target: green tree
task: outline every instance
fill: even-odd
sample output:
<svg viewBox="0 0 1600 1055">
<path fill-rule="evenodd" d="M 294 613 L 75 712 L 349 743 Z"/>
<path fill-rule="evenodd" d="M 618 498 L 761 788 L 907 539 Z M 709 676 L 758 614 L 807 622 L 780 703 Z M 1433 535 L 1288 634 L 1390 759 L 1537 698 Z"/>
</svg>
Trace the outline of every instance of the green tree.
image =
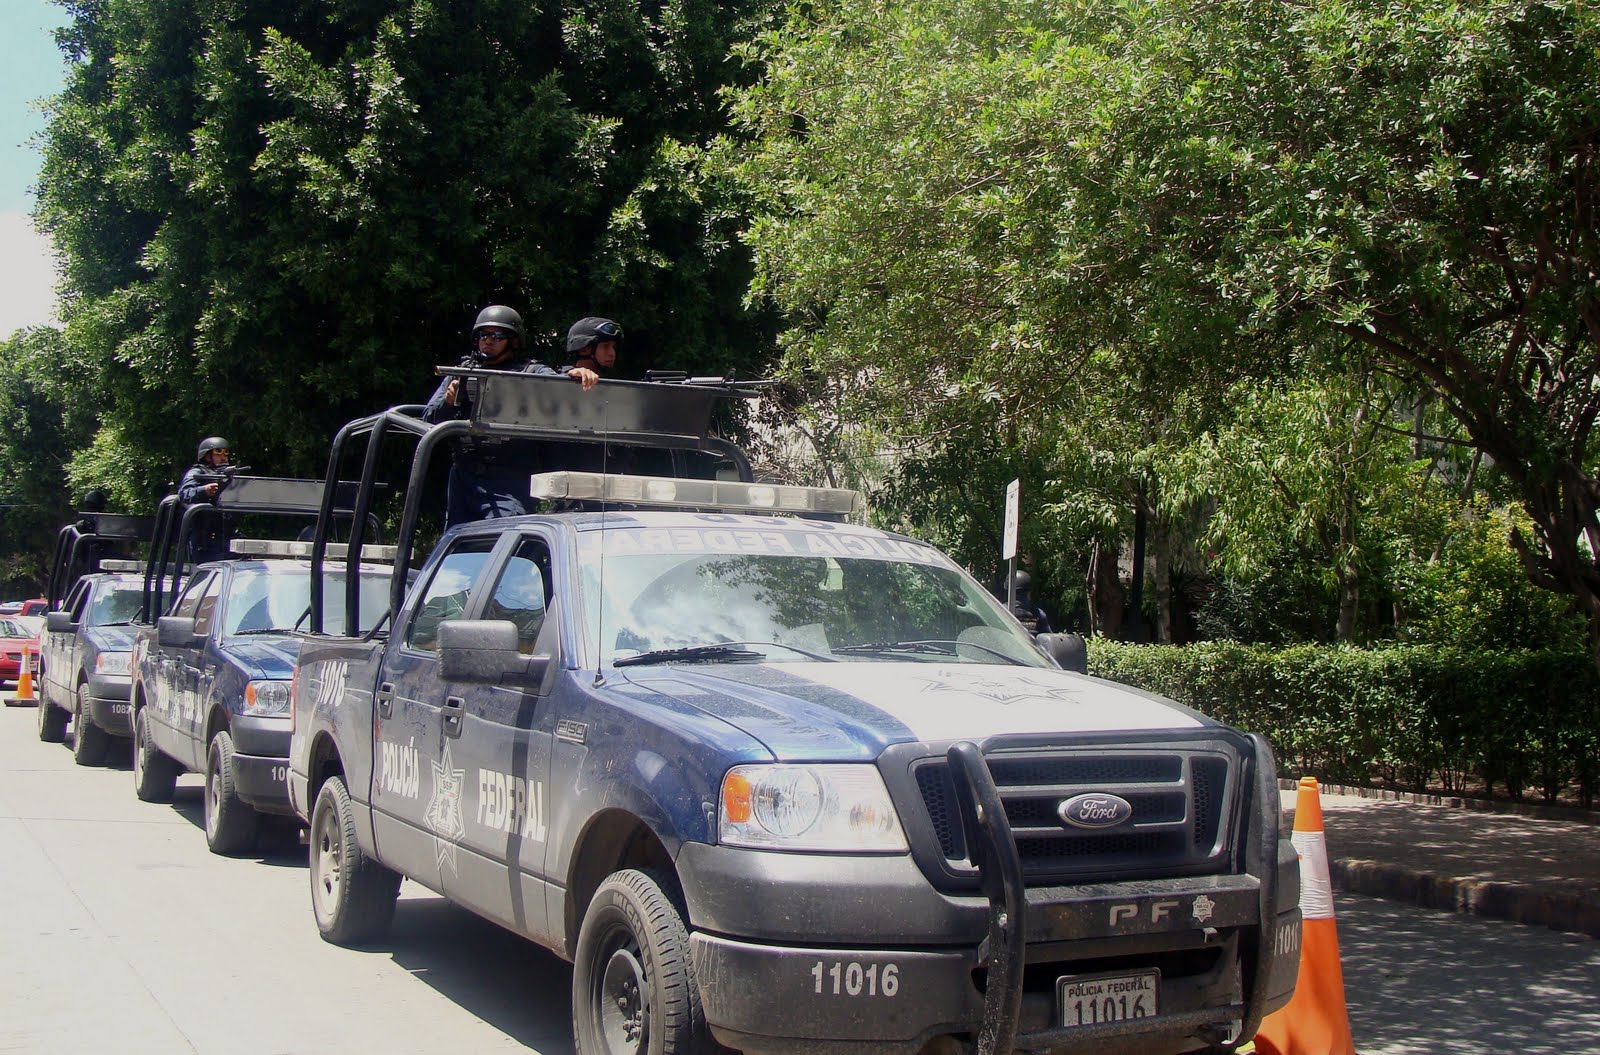
<svg viewBox="0 0 1600 1055">
<path fill-rule="evenodd" d="M 1414 0 L 1249 0 L 1231 5 L 1169 0 L 1124 3 L 920 0 L 900 4 L 846 0 L 798 9 L 753 49 L 771 75 L 737 97 L 737 112 L 760 144 L 735 166 L 761 197 L 765 213 L 750 234 L 759 256 L 757 291 L 775 298 L 799 324 L 788 351 L 798 368 L 834 370 L 887 343 L 901 355 L 877 376 L 880 402 L 915 411 L 993 388 L 1000 409 L 1027 398 L 1080 407 L 1085 363 L 1114 348 L 1127 378 L 1159 405 L 1175 387 L 1227 393 L 1237 383 L 1326 370 L 1381 377 L 1432 395 L 1452 419 L 1446 440 L 1471 442 L 1506 475 L 1528 520 L 1512 537 L 1534 582 L 1575 596 L 1600 661 L 1600 489 L 1593 478 L 1600 344 L 1600 246 L 1592 204 L 1600 110 L 1600 14 L 1578 0 L 1505 0 L 1449 6 Z"/>
<path fill-rule="evenodd" d="M 68 86 L 51 108 L 38 215 L 63 253 L 67 362 L 100 412 L 101 428 L 74 459 L 77 476 L 120 472 L 147 505 L 190 457 L 197 436 L 222 432 L 259 471 L 322 474 L 329 437 L 341 422 L 391 404 L 419 401 L 433 387 L 432 365 L 460 358 L 476 308 L 495 299 L 514 304 L 529 322 L 533 351 L 558 362 L 565 326 L 581 314 L 614 314 L 628 331 L 625 367 L 758 368 L 772 356 L 774 320 L 741 304 L 750 262 L 735 238 L 740 204 L 697 170 L 694 149 L 726 126 L 717 90 L 743 70 L 727 61 L 730 45 L 748 35 L 765 0 L 711 6 L 690 0 L 641 7 L 604 1 L 530 4 L 522 0 L 313 0 L 287 5 L 227 0 L 62 0 L 72 20 L 59 38 L 69 61 Z"/>
</svg>

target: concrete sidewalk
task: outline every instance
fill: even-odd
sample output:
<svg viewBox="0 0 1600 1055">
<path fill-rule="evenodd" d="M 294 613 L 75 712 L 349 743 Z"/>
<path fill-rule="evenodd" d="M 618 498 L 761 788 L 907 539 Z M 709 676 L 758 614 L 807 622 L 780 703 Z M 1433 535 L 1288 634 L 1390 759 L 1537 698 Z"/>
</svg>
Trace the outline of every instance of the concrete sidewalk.
<svg viewBox="0 0 1600 1055">
<path fill-rule="evenodd" d="M 1474 914 L 1600 937 L 1600 812 L 1372 791 L 1324 786 L 1321 799 L 1332 883 L 1336 889 L 1443 910 Z M 1296 796 L 1291 780 L 1281 793 L 1285 829 L 1291 827 Z"/>
</svg>

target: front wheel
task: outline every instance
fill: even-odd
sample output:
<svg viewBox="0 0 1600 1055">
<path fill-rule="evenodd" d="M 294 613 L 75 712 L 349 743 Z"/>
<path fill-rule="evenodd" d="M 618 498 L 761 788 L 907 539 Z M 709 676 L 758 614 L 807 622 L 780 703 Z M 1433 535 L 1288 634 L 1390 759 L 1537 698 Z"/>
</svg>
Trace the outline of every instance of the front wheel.
<svg viewBox="0 0 1600 1055">
<path fill-rule="evenodd" d="M 140 707 L 135 714 L 133 724 L 133 773 L 136 797 L 144 802 L 167 802 L 172 799 L 178 770 L 177 764 L 151 744 L 148 726 L 149 720 L 146 708 Z"/>
<path fill-rule="evenodd" d="M 725 1050 L 712 1039 L 705 1023 L 693 972 L 687 931 L 678 909 L 654 874 L 631 869 L 614 872 L 597 890 L 584 916 L 574 962 L 573 987 L 574 1038 L 577 1055 L 711 1055 Z"/>
<path fill-rule="evenodd" d="M 85 683 L 78 686 L 76 694 L 76 707 L 73 718 L 73 756 L 76 764 L 86 766 L 99 765 L 104 759 L 107 752 L 110 737 L 106 732 L 94 724 L 90 714 L 88 687 Z"/>
<path fill-rule="evenodd" d="M 50 743 L 62 743 L 65 738 L 65 733 L 70 716 L 67 712 L 49 702 L 46 695 L 41 691 L 37 707 L 37 732 L 40 741 Z"/>
<path fill-rule="evenodd" d="M 214 853 L 225 855 L 238 854 L 253 847 L 258 832 L 259 814 L 238 797 L 235 780 L 234 749 L 230 732 L 223 730 L 214 735 L 208 751 L 203 805 L 205 831 L 209 849 Z"/>
<path fill-rule="evenodd" d="M 332 944 L 354 946 L 382 939 L 392 924 L 401 876 L 367 855 L 357 842 L 354 810 L 343 777 L 335 774 L 321 786 L 311 817 L 309 869 L 314 913 L 321 937 Z"/>
</svg>

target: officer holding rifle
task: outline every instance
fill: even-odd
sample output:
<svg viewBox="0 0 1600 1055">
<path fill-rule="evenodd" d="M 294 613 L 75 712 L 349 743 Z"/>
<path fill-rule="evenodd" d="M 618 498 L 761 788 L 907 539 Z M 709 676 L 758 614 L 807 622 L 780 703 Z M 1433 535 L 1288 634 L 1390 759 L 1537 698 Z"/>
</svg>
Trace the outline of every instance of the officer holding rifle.
<svg viewBox="0 0 1600 1055">
<path fill-rule="evenodd" d="M 228 441 L 220 436 L 211 436 L 201 441 L 197 448 L 196 463 L 186 471 L 179 484 L 178 495 L 181 505 L 186 507 L 199 503 L 214 505 L 217 496 L 230 480 L 236 470 L 231 463 L 231 453 Z M 213 512 L 197 515 L 188 540 L 189 557 L 193 564 L 229 557 L 232 529 L 225 516 Z"/>
</svg>

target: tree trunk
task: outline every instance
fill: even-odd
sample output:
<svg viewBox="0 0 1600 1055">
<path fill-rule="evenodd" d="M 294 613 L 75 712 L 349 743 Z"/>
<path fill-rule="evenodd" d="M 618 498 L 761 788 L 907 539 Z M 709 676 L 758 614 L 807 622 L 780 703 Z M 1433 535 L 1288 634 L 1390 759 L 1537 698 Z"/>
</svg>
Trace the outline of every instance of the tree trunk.
<svg viewBox="0 0 1600 1055">
<path fill-rule="evenodd" d="M 1097 541 L 1092 551 L 1086 581 L 1091 635 L 1115 639 L 1120 633 L 1124 598 L 1118 567 L 1119 551 L 1117 545 Z"/>
</svg>

